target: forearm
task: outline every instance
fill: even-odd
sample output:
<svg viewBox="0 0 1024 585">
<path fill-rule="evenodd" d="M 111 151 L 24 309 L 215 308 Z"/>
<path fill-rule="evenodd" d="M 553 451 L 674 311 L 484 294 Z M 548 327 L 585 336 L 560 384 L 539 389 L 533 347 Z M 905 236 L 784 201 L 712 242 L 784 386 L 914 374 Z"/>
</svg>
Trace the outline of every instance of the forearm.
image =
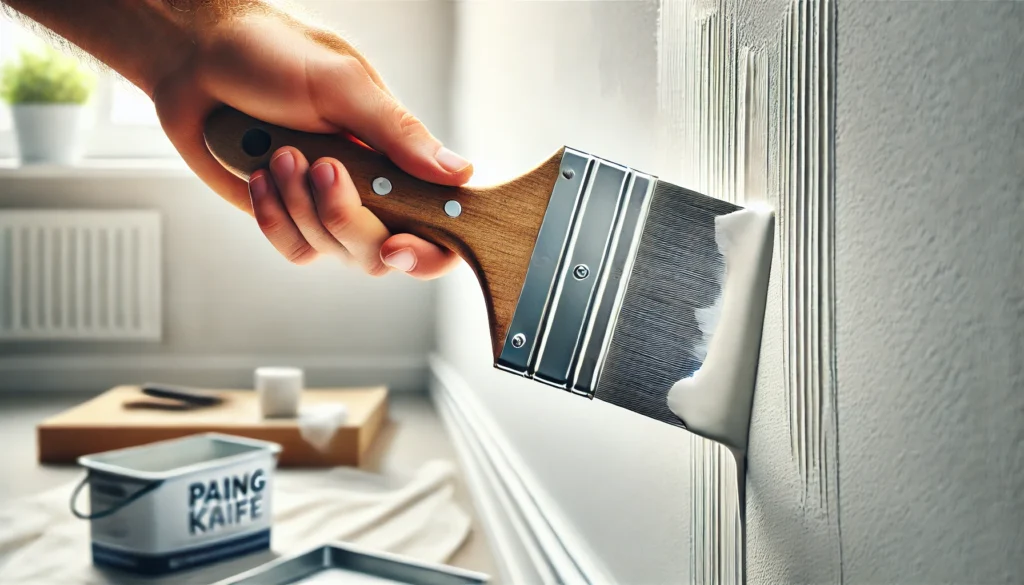
<svg viewBox="0 0 1024 585">
<path fill-rule="evenodd" d="M 259 0 L 86 0 L 0 0 L 5 4 L 71 43 L 117 72 L 151 96 L 154 88 L 162 78 L 187 61 L 204 31 L 226 16 L 260 7 L 264 3 Z"/>
</svg>

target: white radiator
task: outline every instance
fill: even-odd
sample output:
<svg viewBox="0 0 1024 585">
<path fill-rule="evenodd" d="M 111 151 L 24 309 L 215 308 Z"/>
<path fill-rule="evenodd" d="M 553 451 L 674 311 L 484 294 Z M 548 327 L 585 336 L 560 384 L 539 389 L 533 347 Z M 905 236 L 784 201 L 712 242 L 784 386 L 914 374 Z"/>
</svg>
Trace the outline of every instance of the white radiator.
<svg viewBox="0 0 1024 585">
<path fill-rule="evenodd" d="M 159 213 L 154 211 L 88 210 L 0 210 L 0 340 L 159 340 L 161 336 L 161 226 Z"/>
</svg>

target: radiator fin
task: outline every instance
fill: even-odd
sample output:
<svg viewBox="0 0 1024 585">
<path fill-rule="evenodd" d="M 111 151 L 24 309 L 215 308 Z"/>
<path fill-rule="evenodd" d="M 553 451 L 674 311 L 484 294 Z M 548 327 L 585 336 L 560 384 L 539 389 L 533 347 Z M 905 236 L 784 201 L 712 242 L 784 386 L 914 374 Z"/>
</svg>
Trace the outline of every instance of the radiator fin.
<svg viewBox="0 0 1024 585">
<path fill-rule="evenodd" d="M 161 226 L 159 213 L 154 211 L 2 210 L 0 214 L 0 341 L 37 340 L 159 340 L 161 336 Z"/>
</svg>

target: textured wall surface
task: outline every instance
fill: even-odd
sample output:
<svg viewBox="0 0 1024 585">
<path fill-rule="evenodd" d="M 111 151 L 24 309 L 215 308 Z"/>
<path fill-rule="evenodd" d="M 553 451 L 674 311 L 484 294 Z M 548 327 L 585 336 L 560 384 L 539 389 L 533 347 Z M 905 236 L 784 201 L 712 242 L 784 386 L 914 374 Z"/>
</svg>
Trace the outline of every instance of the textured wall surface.
<svg viewBox="0 0 1024 585">
<path fill-rule="evenodd" d="M 1024 177 L 1021 3 L 933 2 L 667 2 L 663 2 L 661 101 L 683 179 L 724 198 L 766 197 L 778 209 L 778 238 L 752 426 L 747 493 L 747 574 L 755 583 L 1020 583 L 1024 569 L 1021 529 L 1022 454 L 1019 448 L 1024 410 L 1021 368 L 1022 321 L 1021 228 Z M 739 544 L 717 518 L 729 513 L 730 479 L 719 476 L 723 453 L 695 439 L 692 541 L 695 580 L 703 583 L 732 582 Z"/>
<path fill-rule="evenodd" d="M 1024 2 L 841 3 L 839 10 L 836 274 L 840 472 L 844 582 L 848 583 L 1005 584 L 1024 582 L 1024 345 L 1024 67 Z"/>
</svg>

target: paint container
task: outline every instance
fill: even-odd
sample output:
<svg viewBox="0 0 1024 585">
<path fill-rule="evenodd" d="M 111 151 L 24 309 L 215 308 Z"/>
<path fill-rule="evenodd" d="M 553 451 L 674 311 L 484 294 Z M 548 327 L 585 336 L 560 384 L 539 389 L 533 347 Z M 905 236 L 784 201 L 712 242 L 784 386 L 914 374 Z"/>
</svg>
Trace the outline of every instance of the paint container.
<svg viewBox="0 0 1024 585">
<path fill-rule="evenodd" d="M 82 457 L 78 461 L 88 472 L 71 496 L 71 511 L 76 517 L 90 521 L 93 563 L 142 574 L 157 575 L 195 567 L 269 549 L 271 536 L 271 500 L 273 475 L 281 448 L 279 444 L 216 433 L 205 433 Z M 77 510 L 77 498 L 86 485 L 89 489 L 90 514 Z"/>
</svg>

